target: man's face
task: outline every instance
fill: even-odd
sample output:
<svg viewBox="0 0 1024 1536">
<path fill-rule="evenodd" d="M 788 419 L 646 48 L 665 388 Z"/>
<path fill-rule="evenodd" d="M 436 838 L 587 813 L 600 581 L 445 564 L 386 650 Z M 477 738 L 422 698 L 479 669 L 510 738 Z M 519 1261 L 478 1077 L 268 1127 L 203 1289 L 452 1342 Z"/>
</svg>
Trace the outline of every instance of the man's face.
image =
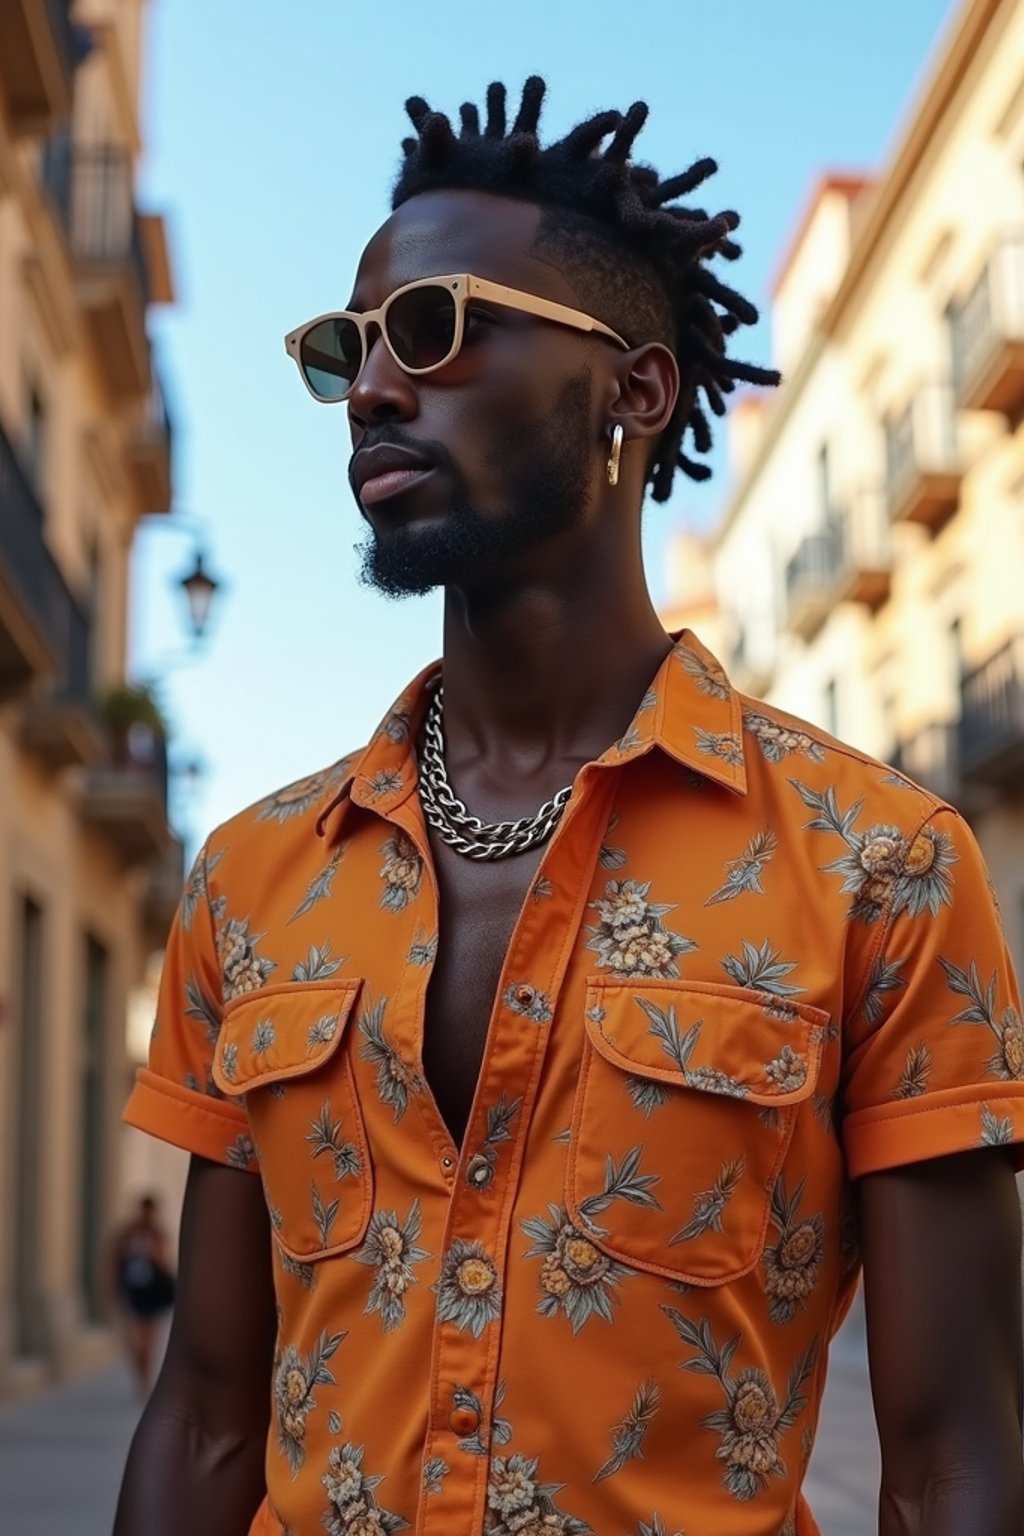
<svg viewBox="0 0 1024 1536">
<path fill-rule="evenodd" d="M 423 592 L 442 584 L 478 590 L 540 573 L 551 541 L 586 526 L 592 477 L 600 470 L 602 425 L 595 412 L 592 370 L 609 365 L 604 345 L 576 332 L 503 307 L 474 301 L 467 307 L 465 340 L 457 358 L 435 373 L 417 377 L 405 374 L 373 331 L 370 354 L 348 404 L 353 445 L 357 451 L 383 445 L 404 448 L 427 464 L 427 472 L 364 486 L 360 506 L 371 531 L 363 548 L 363 579 L 391 596 Z M 459 191 L 423 194 L 404 203 L 372 239 L 363 256 L 349 309 L 363 310 L 379 306 L 397 287 L 422 277 L 466 272 L 575 307 L 585 307 L 559 270 L 530 251 L 541 215 L 536 206 L 484 194 Z"/>
</svg>

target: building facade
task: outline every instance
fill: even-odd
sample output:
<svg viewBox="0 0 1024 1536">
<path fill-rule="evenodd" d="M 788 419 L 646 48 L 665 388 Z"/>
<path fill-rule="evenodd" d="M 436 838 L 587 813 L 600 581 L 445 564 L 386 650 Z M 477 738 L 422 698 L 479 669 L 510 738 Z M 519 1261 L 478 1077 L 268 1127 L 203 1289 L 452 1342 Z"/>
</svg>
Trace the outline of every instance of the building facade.
<svg viewBox="0 0 1024 1536">
<path fill-rule="evenodd" d="M 969 816 L 989 865 L 1018 967 L 1024 964 L 1024 0 L 964 0 L 889 163 L 873 178 L 823 177 L 781 266 L 773 294 L 773 351 L 786 380 L 778 393 L 741 400 L 731 422 L 733 488 L 713 536 L 692 558 L 706 563 L 710 595 L 699 596 L 704 631 L 741 689 L 806 719 L 903 770 Z M 688 618 L 694 598 L 670 596 L 673 618 Z M 705 580 L 690 574 L 690 592 Z"/>
<path fill-rule="evenodd" d="M 124 690 L 131 545 L 141 517 L 171 508 L 171 434 L 147 329 L 148 307 L 173 299 L 163 220 L 135 205 L 135 167 L 140 148 L 138 103 L 143 0 L 5 0 L 0 9 L 0 1397 L 73 1372 L 110 1349 L 111 1337 L 105 1250 L 118 1199 L 119 1115 L 127 1087 L 127 1004 L 152 948 L 160 945 L 180 887 L 181 849 L 168 828 L 166 738 Z"/>
</svg>

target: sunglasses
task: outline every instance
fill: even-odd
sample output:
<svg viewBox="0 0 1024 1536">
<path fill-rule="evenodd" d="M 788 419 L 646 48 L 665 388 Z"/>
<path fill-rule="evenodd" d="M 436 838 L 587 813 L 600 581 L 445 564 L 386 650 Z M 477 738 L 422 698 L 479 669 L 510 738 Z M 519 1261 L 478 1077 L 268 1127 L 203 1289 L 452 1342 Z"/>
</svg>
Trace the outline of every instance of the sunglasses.
<svg viewBox="0 0 1024 1536">
<path fill-rule="evenodd" d="M 474 300 L 497 304 L 541 319 L 605 338 L 627 351 L 630 345 L 608 326 L 576 309 L 467 274 L 454 274 L 421 279 L 396 289 L 379 308 L 361 312 L 341 311 L 320 316 L 285 336 L 286 351 L 294 358 L 306 388 L 320 403 L 339 403 L 349 398 L 368 357 L 370 326 L 376 326 L 397 365 L 410 375 L 425 375 L 444 367 L 458 355 L 464 339 L 466 306 Z"/>
</svg>

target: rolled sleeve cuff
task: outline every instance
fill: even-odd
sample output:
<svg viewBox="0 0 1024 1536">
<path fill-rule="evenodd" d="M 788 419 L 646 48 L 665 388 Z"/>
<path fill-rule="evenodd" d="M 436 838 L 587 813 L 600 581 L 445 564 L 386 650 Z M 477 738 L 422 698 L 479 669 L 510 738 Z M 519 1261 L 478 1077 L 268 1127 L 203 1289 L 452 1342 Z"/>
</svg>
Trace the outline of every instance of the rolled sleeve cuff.
<svg viewBox="0 0 1024 1536">
<path fill-rule="evenodd" d="M 258 1173 L 258 1164 L 246 1114 L 240 1107 L 203 1094 L 142 1068 L 123 1112 L 122 1119 L 136 1128 L 208 1160 Z"/>
<path fill-rule="evenodd" d="M 993 1083 L 989 1089 L 974 1085 L 850 1112 L 843 1122 L 843 1142 L 848 1173 L 852 1180 L 870 1173 L 988 1146 L 1005 1146 L 1018 1172 L 1024 1169 L 1024 1083 Z"/>
</svg>

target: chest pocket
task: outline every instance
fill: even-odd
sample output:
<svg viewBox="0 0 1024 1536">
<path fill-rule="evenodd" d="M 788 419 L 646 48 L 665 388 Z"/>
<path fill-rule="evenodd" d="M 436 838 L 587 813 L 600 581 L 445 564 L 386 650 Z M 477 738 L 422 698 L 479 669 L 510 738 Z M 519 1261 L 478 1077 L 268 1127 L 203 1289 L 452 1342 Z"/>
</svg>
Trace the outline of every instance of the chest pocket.
<svg viewBox="0 0 1024 1536">
<path fill-rule="evenodd" d="M 244 1100 L 263 1178 L 272 1223 L 280 1247 L 293 1258 L 308 1261 L 343 1252 L 363 1239 L 372 1205 L 372 1171 L 353 1076 L 348 1028 L 362 981 L 353 979 L 339 983 L 289 983 L 265 988 L 229 1003 L 218 1039 L 213 1068 L 214 1081 L 225 1095 Z"/>
<path fill-rule="evenodd" d="M 791 1140 L 796 1113 L 815 1088 L 829 1014 L 813 1007 L 781 1001 L 753 991 L 711 983 L 629 981 L 595 978 L 588 984 L 583 1062 L 575 1099 L 566 1192 L 570 1220 L 609 1253 L 635 1268 L 704 1287 L 738 1278 L 754 1268 L 765 1246 L 773 1188 Z"/>
</svg>

